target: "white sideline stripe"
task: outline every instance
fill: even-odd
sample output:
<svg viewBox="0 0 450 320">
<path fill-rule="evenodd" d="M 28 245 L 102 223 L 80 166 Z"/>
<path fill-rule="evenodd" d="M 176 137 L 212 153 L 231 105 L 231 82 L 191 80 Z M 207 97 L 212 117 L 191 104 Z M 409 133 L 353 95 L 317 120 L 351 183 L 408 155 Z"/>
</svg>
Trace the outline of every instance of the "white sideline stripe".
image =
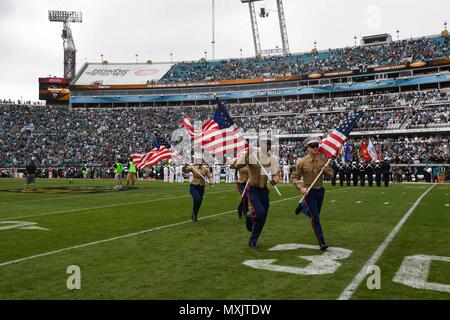
<svg viewBox="0 0 450 320">
<path fill-rule="evenodd" d="M 101 240 L 84 244 L 78 245 L 57 250 L 35 255 L 23 258 L 5 262 L 0 263 L 0 267 L 1 267 L 26 261 L 55 254 L 58 253 L 72 250 L 86 247 L 102 243 L 118 240 L 135 236 L 159 230 L 177 226 L 193 222 L 189 220 L 181 222 L 158 227 L 153 228 L 133 233 L 115 237 Z M 227 214 L 236 212 L 236 210 L 233 210 L 225 212 L 211 215 L 198 219 L 203 220 Z M 288 198 L 271 202 L 272 204 L 300 198 L 298 196 Z"/>
<path fill-rule="evenodd" d="M 122 203 L 109 205 L 99 206 L 94 207 L 82 208 L 52 212 L 37 214 L 26 215 L 22 216 L 10 217 L 0 219 L 0 221 L 4 221 L 14 219 L 19 219 L 31 217 L 35 217 L 51 215 L 66 213 L 69 213 L 85 211 L 97 209 L 101 209 L 121 206 L 141 204 L 154 202 L 161 201 L 177 199 L 181 198 L 190 197 L 190 195 L 178 195 L 180 196 L 175 196 L 167 198 L 157 199 L 146 200 L 142 201 Z M 231 192 L 235 192 L 235 190 L 226 190 L 224 191 L 210 192 L 205 195 L 206 196 L 209 194 L 213 194 Z"/>
<path fill-rule="evenodd" d="M 411 215 L 420 202 L 428 193 L 436 185 L 434 184 L 423 193 L 410 208 L 403 217 L 400 221 L 381 244 L 355 277 L 339 296 L 338 300 L 349 300 L 358 287 L 365 278 L 367 274 L 368 269 L 376 263 L 383 253 L 384 251 Z"/>
</svg>

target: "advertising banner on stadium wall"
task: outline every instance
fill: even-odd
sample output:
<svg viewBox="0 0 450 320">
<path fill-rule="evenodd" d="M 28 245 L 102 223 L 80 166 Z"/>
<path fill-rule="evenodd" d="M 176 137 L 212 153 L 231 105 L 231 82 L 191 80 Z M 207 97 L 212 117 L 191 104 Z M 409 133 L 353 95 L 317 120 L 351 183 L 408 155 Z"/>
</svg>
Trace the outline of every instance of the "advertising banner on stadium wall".
<svg viewBox="0 0 450 320">
<path fill-rule="evenodd" d="M 174 64 L 144 64 L 89 64 L 84 71 L 75 82 L 75 86 L 82 85 L 139 85 L 146 84 L 153 81 L 159 81 L 169 70 Z"/>
</svg>

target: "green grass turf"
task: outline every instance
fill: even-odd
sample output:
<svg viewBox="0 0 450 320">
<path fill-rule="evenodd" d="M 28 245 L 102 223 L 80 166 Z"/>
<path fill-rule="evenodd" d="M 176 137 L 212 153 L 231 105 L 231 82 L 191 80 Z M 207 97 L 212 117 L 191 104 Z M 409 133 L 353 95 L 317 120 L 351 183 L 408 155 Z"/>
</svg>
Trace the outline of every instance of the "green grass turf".
<svg viewBox="0 0 450 320">
<path fill-rule="evenodd" d="M 333 187 L 328 185 L 321 216 L 325 237 L 331 246 L 345 248 L 353 251 L 348 259 L 340 260 L 341 265 L 335 273 L 327 275 L 299 275 L 254 269 L 242 264 L 245 260 L 276 259 L 276 264 L 303 268 L 309 263 L 297 256 L 322 254 L 318 250 L 301 249 L 293 251 L 267 251 L 277 244 L 317 244 L 308 219 L 304 216 L 295 216 L 293 212 L 299 199 L 297 191 L 289 185 L 279 185 L 283 197 L 271 192 L 271 204 L 267 221 L 256 251 L 247 246 L 249 233 L 235 212 L 239 199 L 235 186 L 222 184 L 207 188 L 200 214 L 201 219 L 197 224 L 190 221 L 192 201 L 188 191 L 188 184 L 167 184 L 159 182 L 138 182 L 135 190 L 119 192 L 83 193 L 53 189 L 60 187 L 113 187 L 114 181 L 77 181 L 70 185 L 67 180 L 37 180 L 38 193 L 13 192 L 22 188 L 24 181 L 3 179 L 0 183 L 0 229 L 5 221 L 23 221 L 34 222 L 49 231 L 12 229 L 0 231 L 0 299 L 336 299 L 417 199 L 430 186 L 419 184 L 392 185 L 388 188 Z M 377 264 L 381 269 L 381 290 L 368 290 L 363 282 L 355 293 L 352 299 L 450 299 L 450 294 L 410 288 L 391 281 L 405 256 L 421 254 L 428 255 L 450 256 L 450 208 L 444 205 L 450 203 L 450 185 L 437 185 L 423 200 L 383 254 Z M 436 262 L 431 265 L 429 281 L 449 284 L 450 263 Z M 68 290 L 66 286 L 68 265 L 78 265 L 81 269 L 81 290 Z M 77 248 L 73 247 L 147 230 L 164 227 L 148 232 Z M 8 262 L 46 253 L 50 254 L 5 265 Z M 51 253 L 64 248 L 69 250 Z"/>
</svg>

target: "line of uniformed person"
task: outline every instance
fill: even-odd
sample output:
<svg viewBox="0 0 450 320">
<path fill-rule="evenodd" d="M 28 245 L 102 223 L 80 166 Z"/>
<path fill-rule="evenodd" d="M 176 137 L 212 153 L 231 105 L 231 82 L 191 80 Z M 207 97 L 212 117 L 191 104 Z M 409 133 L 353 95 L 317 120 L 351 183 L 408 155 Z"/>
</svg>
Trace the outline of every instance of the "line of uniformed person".
<svg viewBox="0 0 450 320">
<path fill-rule="evenodd" d="M 389 187 L 390 165 L 388 159 L 386 159 L 382 162 L 378 161 L 372 162 L 358 162 L 356 161 L 343 163 L 333 161 L 332 166 L 335 172 L 335 173 L 331 181 L 333 186 L 335 186 L 338 177 L 340 186 L 344 186 L 345 184 L 349 187 L 353 181 L 353 186 L 358 186 L 358 182 L 363 188 L 366 184 L 366 176 L 367 178 L 368 186 L 372 188 L 375 175 L 375 182 L 377 187 L 380 187 L 383 181 L 385 186 Z"/>
</svg>

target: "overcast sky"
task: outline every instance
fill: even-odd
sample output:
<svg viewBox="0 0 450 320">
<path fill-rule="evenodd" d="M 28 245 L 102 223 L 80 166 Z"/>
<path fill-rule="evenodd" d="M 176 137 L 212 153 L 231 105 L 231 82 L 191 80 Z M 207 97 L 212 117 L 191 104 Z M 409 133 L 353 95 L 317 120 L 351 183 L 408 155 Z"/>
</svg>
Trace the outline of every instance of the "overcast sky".
<svg viewBox="0 0 450 320">
<path fill-rule="evenodd" d="M 38 101 L 38 76 L 63 76 L 63 52 L 61 34 L 62 24 L 47 21 L 48 10 L 71 10 L 83 12 L 83 23 L 71 25 L 77 49 L 77 72 L 85 62 L 99 62 L 101 53 L 108 62 L 135 62 L 137 53 L 140 63 L 151 59 L 155 62 L 170 61 L 171 51 L 174 61 L 199 60 L 206 50 L 208 59 L 212 58 L 211 40 L 212 36 L 212 0 L 4 0 L 0 0 L 0 99 L 7 98 Z M 400 29 L 400 38 L 437 34 L 442 30 L 444 21 L 450 21 L 450 0 L 347 0 L 343 1 L 331 0 L 308 1 L 304 0 L 283 0 L 291 53 L 309 51 L 317 40 L 318 50 L 353 45 L 354 37 L 380 33 L 390 33 L 396 38 L 396 30 Z M 216 58 L 238 58 L 242 47 L 244 57 L 254 55 L 254 51 L 248 6 L 237 0 L 216 0 Z M 280 33 L 277 18 L 275 0 L 267 0 L 256 3 L 257 12 L 262 6 L 269 10 L 269 18 L 258 19 L 262 49 L 281 47 Z"/>
</svg>

